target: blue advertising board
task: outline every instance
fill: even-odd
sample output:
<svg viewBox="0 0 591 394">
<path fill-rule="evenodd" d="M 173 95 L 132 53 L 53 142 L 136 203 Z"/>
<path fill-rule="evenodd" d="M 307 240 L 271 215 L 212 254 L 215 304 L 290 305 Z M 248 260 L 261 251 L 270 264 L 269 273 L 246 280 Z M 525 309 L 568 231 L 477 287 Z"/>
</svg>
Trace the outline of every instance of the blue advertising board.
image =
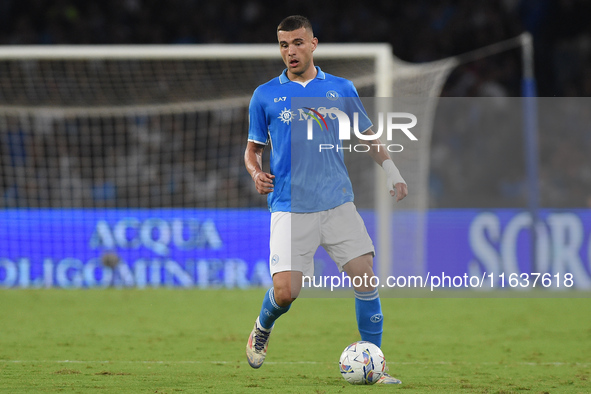
<svg viewBox="0 0 591 394">
<path fill-rule="evenodd" d="M 523 274 L 530 281 L 534 279 L 531 274 L 539 275 L 538 280 L 547 273 L 543 287 L 564 288 L 565 280 L 568 288 L 591 289 L 591 210 L 540 210 L 535 228 L 535 248 L 532 247 L 532 215 L 526 211 L 510 209 L 487 210 L 471 209 L 458 209 L 456 210 L 437 210 L 429 212 L 427 259 L 427 271 L 435 273 L 444 272 L 452 276 L 494 274 L 486 282 L 489 287 L 505 287 L 522 288 L 521 282 L 508 283 L 510 277 L 516 278 Z M 568 282 L 570 277 L 574 283 Z"/>
<path fill-rule="evenodd" d="M 196 210 L 180 209 L 134 210 L 47 210 L 4 210 L 0 216 L 0 285 L 7 287 L 85 287 L 108 286 L 209 286 L 244 287 L 252 285 L 269 285 L 271 281 L 268 271 L 269 212 L 262 210 Z M 114 271 L 102 265 L 105 254 L 118 255 L 119 263 Z"/>
<path fill-rule="evenodd" d="M 0 214 L 0 286 L 13 288 L 44 287 L 70 288 L 120 286 L 131 287 L 229 287 L 270 286 L 271 280 L 268 269 L 268 245 L 270 214 L 265 210 L 163 209 L 105 210 L 97 209 L 3 210 Z M 455 210 L 433 210 L 428 212 L 424 262 L 421 275 L 441 278 L 445 275 L 452 277 L 472 276 L 486 278 L 485 286 L 495 288 L 508 283 L 509 276 L 525 273 L 556 275 L 556 283 L 548 282 L 554 287 L 564 282 L 564 274 L 570 274 L 574 280 L 572 288 L 591 289 L 591 210 L 541 211 L 536 229 L 536 258 L 533 262 L 530 235 L 532 220 L 527 211 L 504 209 L 494 210 L 460 209 Z M 337 275 L 338 271 L 322 251 L 318 256 L 316 275 Z M 373 239 L 373 212 L 361 212 Z M 119 262 L 115 269 L 104 266 L 105 259 L 116 255 Z"/>
</svg>

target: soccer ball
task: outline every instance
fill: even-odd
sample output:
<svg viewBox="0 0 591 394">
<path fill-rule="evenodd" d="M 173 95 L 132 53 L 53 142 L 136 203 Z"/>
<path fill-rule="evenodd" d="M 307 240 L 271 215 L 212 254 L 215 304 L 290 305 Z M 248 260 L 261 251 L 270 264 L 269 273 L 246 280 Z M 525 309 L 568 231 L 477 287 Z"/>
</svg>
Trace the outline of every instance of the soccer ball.
<svg viewBox="0 0 591 394">
<path fill-rule="evenodd" d="M 346 381 L 355 385 L 370 385 L 375 383 L 383 376 L 386 371 L 386 365 L 384 356 L 380 348 L 371 342 L 365 341 L 359 341 L 353 343 L 345 348 L 340 357 L 339 364 L 341 374 Z"/>
</svg>

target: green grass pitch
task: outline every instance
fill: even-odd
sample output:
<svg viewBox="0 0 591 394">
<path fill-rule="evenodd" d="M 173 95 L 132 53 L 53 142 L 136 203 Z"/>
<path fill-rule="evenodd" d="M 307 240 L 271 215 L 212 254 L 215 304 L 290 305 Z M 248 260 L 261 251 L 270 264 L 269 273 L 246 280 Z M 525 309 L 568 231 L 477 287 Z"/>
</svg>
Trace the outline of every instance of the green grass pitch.
<svg viewBox="0 0 591 394">
<path fill-rule="evenodd" d="M 296 301 L 290 312 L 279 320 L 272 335 L 266 362 L 259 370 L 252 370 L 245 361 L 244 346 L 259 309 L 264 289 L 238 290 L 183 290 L 161 289 L 131 290 L 106 289 L 78 291 L 58 290 L 0 290 L 0 393 L 320 393 L 372 393 L 399 390 L 405 393 L 591 393 L 591 300 L 587 298 L 565 299 L 540 298 L 501 299 L 479 298 L 382 298 L 385 320 L 383 348 L 392 374 L 404 381 L 402 386 L 351 386 L 342 379 L 338 371 L 338 359 L 343 348 L 357 339 L 353 298 L 306 298 Z"/>
</svg>

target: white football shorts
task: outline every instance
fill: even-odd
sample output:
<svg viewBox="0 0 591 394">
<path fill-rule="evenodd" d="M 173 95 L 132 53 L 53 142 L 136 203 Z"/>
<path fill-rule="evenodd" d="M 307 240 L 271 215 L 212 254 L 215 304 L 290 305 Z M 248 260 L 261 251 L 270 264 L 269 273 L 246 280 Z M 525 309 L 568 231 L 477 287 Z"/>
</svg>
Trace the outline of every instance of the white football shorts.
<svg viewBox="0 0 591 394">
<path fill-rule="evenodd" d="M 375 255 L 374 246 L 363 221 L 357 211 L 353 202 L 349 202 L 329 210 L 309 213 L 273 212 L 271 216 L 270 247 L 270 270 L 272 277 L 276 272 L 293 271 L 300 271 L 306 276 L 314 276 L 314 256 L 318 247 L 322 246 L 337 265 L 341 273 L 345 264 L 355 258 L 368 253 Z"/>
</svg>

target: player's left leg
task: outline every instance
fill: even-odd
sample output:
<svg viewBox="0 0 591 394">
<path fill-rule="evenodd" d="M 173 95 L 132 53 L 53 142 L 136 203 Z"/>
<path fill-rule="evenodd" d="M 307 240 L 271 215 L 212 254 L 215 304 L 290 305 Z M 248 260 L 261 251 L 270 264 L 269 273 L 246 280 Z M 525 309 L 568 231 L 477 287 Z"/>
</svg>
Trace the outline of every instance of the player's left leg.
<svg viewBox="0 0 591 394">
<path fill-rule="evenodd" d="M 369 278 L 374 277 L 373 266 L 373 253 L 368 253 L 353 259 L 343 266 L 343 268 L 351 278 L 358 277 L 367 279 L 362 281 L 357 281 L 362 285 L 354 287 L 356 312 L 358 327 L 362 340 L 371 342 L 381 347 L 383 327 L 383 317 L 381 308 L 381 304 L 377 288 L 372 286 Z M 402 384 L 400 380 L 386 373 L 375 383 L 380 384 Z"/>
<path fill-rule="evenodd" d="M 371 286 L 371 280 L 374 276 L 373 267 L 373 260 L 371 252 L 360 256 L 356 257 L 342 267 L 350 278 L 360 278 L 352 282 L 362 285 L 354 287 L 356 316 L 358 327 L 362 340 L 371 342 L 381 348 L 383 328 L 383 317 L 381 308 L 381 304 L 377 288 Z"/>
<path fill-rule="evenodd" d="M 374 246 L 363 221 L 351 201 L 326 212 L 326 216 L 322 223 L 321 233 L 322 237 L 322 244 L 341 271 L 345 271 L 352 280 L 355 288 L 355 300 L 357 321 L 362 340 L 372 342 L 380 348 L 383 328 L 383 318 L 380 301 L 377 289 L 372 285 L 374 276 L 373 265 Z M 361 279 L 361 283 L 353 278 Z"/>
<path fill-rule="evenodd" d="M 323 245 L 340 269 L 345 271 L 352 279 L 357 277 L 362 279 L 353 281 L 354 285 L 356 315 L 358 327 L 362 340 L 371 342 L 381 347 L 383 327 L 383 318 L 378 289 L 371 284 L 377 285 L 377 282 L 371 280 L 374 276 L 373 265 L 374 247 L 363 222 L 353 203 L 346 203 L 334 209 L 322 230 L 323 236 Z M 400 384 L 400 380 L 386 374 L 377 382 L 383 384 Z"/>
</svg>

